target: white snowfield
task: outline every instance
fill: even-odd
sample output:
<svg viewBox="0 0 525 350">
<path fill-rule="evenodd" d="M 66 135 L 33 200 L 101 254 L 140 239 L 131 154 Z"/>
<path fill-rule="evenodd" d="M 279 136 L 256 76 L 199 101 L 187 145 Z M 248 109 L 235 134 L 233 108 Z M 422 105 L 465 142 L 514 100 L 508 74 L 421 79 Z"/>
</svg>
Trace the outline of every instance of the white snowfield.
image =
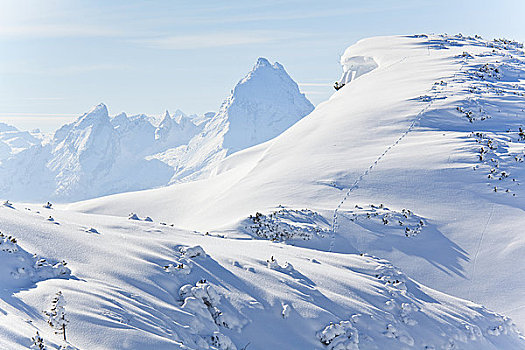
<svg viewBox="0 0 525 350">
<path fill-rule="evenodd" d="M 237 152 L 225 136 L 212 137 L 210 142 L 223 148 L 220 154 L 204 151 L 214 158 L 202 168 L 200 179 L 167 187 L 119 194 L 51 208 L 15 202 L 0 207 L 0 230 L 6 237 L 0 247 L 0 262 L 6 267 L 0 292 L 0 349 L 28 349 L 37 330 L 50 350 L 64 344 L 48 325 L 42 310 L 48 310 L 55 294 L 60 290 L 66 302 L 67 334 L 70 349 L 430 349 L 525 349 L 525 283 L 524 197 L 525 118 L 524 54 L 521 44 L 504 40 L 488 41 L 476 37 L 420 35 L 370 38 L 348 48 L 342 58 L 344 88 L 273 140 L 269 135 L 256 140 L 263 143 Z M 45 267 L 26 267 L 42 258 L 46 259 Z M 248 141 L 238 138 L 239 145 L 250 146 Z"/>
</svg>

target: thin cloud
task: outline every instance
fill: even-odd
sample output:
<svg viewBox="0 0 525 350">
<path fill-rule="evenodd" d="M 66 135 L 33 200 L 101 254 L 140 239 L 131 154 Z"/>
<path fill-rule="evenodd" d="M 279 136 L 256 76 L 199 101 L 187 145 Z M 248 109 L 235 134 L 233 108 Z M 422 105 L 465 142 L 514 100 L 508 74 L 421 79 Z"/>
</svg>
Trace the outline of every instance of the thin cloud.
<svg viewBox="0 0 525 350">
<path fill-rule="evenodd" d="M 39 116 L 46 117 L 72 117 L 76 115 L 78 115 L 78 113 L 65 113 L 67 114 L 61 113 L 35 113 L 15 112 L 0 112 L 0 117 L 16 117 L 20 116 L 21 117 L 41 117 Z"/>
<path fill-rule="evenodd" d="M 132 42 L 159 49 L 180 50 L 184 50 L 208 48 L 245 45 L 274 43 L 295 38 L 304 37 L 304 34 L 261 31 L 257 31 L 245 32 L 234 32 L 212 33 L 189 35 L 167 36 L 142 39 L 134 39 Z"/>
<path fill-rule="evenodd" d="M 301 86 L 318 87 L 332 87 L 333 85 L 333 83 L 328 83 L 330 82 L 324 83 L 307 83 L 299 82 L 298 85 Z"/>
<path fill-rule="evenodd" d="M 105 63 L 62 66 L 48 66 L 38 67 L 27 63 L 23 64 L 13 64 L 12 66 L 4 65 L 3 69 L 4 69 L 6 73 L 13 74 L 47 75 L 65 75 L 78 74 L 101 71 L 120 71 L 130 69 L 130 66 L 122 64 Z M 1 69 L 0 73 L 2 73 Z"/>
<path fill-rule="evenodd" d="M 25 100 L 34 101 L 58 101 L 63 100 L 66 98 L 60 97 L 26 97 Z"/>
<path fill-rule="evenodd" d="M 121 37 L 126 35 L 125 31 L 112 28 L 97 26 L 90 26 L 71 24 L 56 24 L 50 25 L 46 24 L 36 25 L 4 25 L 0 24 L 0 37 L 4 38 L 36 38 L 79 37 Z"/>
</svg>

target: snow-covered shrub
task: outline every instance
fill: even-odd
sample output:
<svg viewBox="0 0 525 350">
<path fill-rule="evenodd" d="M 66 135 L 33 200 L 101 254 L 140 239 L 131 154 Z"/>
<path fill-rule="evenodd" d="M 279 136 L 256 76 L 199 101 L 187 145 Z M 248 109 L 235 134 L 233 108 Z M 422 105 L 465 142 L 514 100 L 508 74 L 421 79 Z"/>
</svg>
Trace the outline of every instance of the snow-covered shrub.
<svg viewBox="0 0 525 350">
<path fill-rule="evenodd" d="M 195 319 L 192 323 L 192 329 L 195 333 L 205 337 L 209 342 L 210 345 L 219 349 L 237 349 L 232 341 L 220 332 L 220 328 L 235 330 L 239 332 L 247 322 L 232 305 L 219 294 L 214 286 L 203 279 L 194 284 L 186 284 L 179 288 L 179 297 L 182 303 L 181 309 L 190 314 L 194 315 Z"/>
<path fill-rule="evenodd" d="M 237 350 L 237 348 L 233 343 L 230 338 L 223 334 L 219 332 L 214 332 L 211 337 L 211 345 L 215 347 L 220 350 Z"/>
<path fill-rule="evenodd" d="M 406 278 L 404 274 L 398 269 L 392 265 L 392 264 L 385 260 L 377 260 L 380 264 L 376 267 L 375 272 L 375 277 L 381 281 L 385 283 L 385 285 L 391 286 L 402 290 L 406 290 Z"/>
<path fill-rule="evenodd" d="M 327 349 L 332 350 L 359 350 L 359 333 L 353 325 L 351 321 L 341 321 L 338 323 L 332 323 L 319 332 L 317 333 L 317 337 L 322 344 L 326 345 Z"/>
<path fill-rule="evenodd" d="M 179 291 L 179 295 L 183 302 L 182 308 L 194 311 L 207 310 L 208 315 L 214 322 L 218 326 L 228 329 L 234 329 L 239 330 L 244 326 L 245 321 L 237 315 L 233 308 L 222 303 L 222 298 L 216 290 L 215 287 L 205 280 L 201 280 L 194 285 L 195 286 L 189 284 L 182 286 Z"/>
<path fill-rule="evenodd" d="M 52 301 L 52 305 L 50 311 L 44 311 L 44 313 L 47 317 L 47 321 L 50 326 L 54 329 L 56 334 L 62 334 L 65 342 L 66 340 L 66 328 L 68 321 L 66 317 L 65 311 L 65 307 L 66 303 L 61 291 L 58 291 Z"/>
<path fill-rule="evenodd" d="M 18 250 L 17 240 L 13 237 L 11 236 L 7 236 L 0 232 L 0 250 L 5 252 L 12 253 L 17 252 Z"/>
<path fill-rule="evenodd" d="M 68 277 L 71 273 L 65 261 L 50 263 L 45 259 L 29 253 L 19 246 L 17 240 L 13 237 L 0 233 L 0 261 L 2 261 L 3 268 L 0 272 L 0 280 L 10 278 L 22 281 L 27 280 L 34 282 L 52 278 Z M 8 254 L 5 257 L 2 253 Z"/>
<path fill-rule="evenodd" d="M 178 248 L 177 253 L 177 258 L 170 263 L 163 266 L 164 271 L 172 275 L 182 274 L 183 275 L 189 275 L 192 271 L 193 264 L 191 259 L 200 258 L 204 258 L 207 256 L 205 252 L 202 247 L 198 246 L 192 247 L 182 247 Z"/>
<path fill-rule="evenodd" d="M 277 261 L 272 255 L 271 258 L 266 261 L 267 265 L 267 266 L 269 269 L 273 269 L 275 270 L 280 268 L 280 266 Z"/>
<path fill-rule="evenodd" d="M 46 350 L 46 347 L 44 343 L 44 339 L 40 336 L 39 332 L 37 331 L 35 336 L 31 338 L 32 342 L 32 344 L 30 348 L 30 349 L 41 350 Z"/>
<path fill-rule="evenodd" d="M 307 209 L 298 210 L 284 209 L 284 208 L 266 215 L 258 212 L 253 216 L 252 214 L 245 222 L 245 229 L 252 235 L 261 238 L 277 241 L 283 241 L 295 239 L 308 240 L 327 232 L 329 228 L 329 223 L 320 214 Z"/>
<path fill-rule="evenodd" d="M 497 315 L 497 318 L 492 326 L 489 327 L 486 331 L 487 335 L 496 336 L 511 334 L 515 334 L 519 332 L 518 328 L 516 326 L 511 319 L 505 316 Z"/>
<path fill-rule="evenodd" d="M 382 204 L 378 205 L 371 204 L 368 206 L 363 206 L 355 205 L 354 209 L 349 211 L 351 221 L 363 227 L 376 232 L 383 232 L 385 231 L 405 235 L 406 237 L 410 237 L 418 235 L 426 224 L 423 218 L 415 214 L 411 210 L 403 208 L 399 211 L 392 210 L 386 207 Z"/>
<path fill-rule="evenodd" d="M 488 186 L 493 192 L 511 194 L 514 198 L 518 189 L 519 183 L 512 173 L 517 170 L 518 166 L 523 166 L 525 155 L 523 151 L 522 145 L 525 140 L 525 131 L 520 126 L 517 130 L 508 129 L 504 135 L 487 132 L 473 132 L 469 135 L 480 146 L 477 148 L 476 159 L 479 163 L 473 168 L 488 179 Z"/>
<path fill-rule="evenodd" d="M 187 258 L 204 257 L 206 256 L 206 254 L 202 247 L 198 246 L 193 246 L 195 247 L 184 247 L 180 249 L 181 252 L 183 256 Z"/>
<path fill-rule="evenodd" d="M 192 264 L 190 260 L 182 258 L 178 260 L 173 263 L 168 264 L 164 266 L 164 270 L 169 273 L 172 274 L 178 274 L 178 273 L 186 275 L 190 274 L 192 269 Z"/>
</svg>

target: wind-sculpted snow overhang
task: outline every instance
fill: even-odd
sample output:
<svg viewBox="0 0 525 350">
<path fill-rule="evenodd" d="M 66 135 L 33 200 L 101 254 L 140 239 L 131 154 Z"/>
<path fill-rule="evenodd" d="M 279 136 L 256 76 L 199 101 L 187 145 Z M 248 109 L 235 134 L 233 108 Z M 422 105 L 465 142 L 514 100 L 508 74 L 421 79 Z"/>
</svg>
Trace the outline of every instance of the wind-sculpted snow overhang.
<svg viewBox="0 0 525 350">
<path fill-rule="evenodd" d="M 361 56 L 350 56 L 352 57 L 343 56 L 341 59 L 341 64 L 343 67 L 343 74 L 338 84 L 347 84 L 361 76 L 370 72 L 379 67 L 378 63 L 376 61 L 373 57 Z"/>
</svg>

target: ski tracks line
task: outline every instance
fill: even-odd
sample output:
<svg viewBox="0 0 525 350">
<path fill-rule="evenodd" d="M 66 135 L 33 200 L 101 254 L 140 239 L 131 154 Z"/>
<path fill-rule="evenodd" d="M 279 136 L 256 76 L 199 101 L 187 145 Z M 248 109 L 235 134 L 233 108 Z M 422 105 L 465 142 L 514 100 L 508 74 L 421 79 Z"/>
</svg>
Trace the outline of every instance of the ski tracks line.
<svg viewBox="0 0 525 350">
<path fill-rule="evenodd" d="M 474 256 L 472 263 L 472 270 L 470 280 L 471 278 L 471 282 L 468 295 L 470 300 L 470 298 L 472 287 L 472 278 L 474 277 L 476 269 L 476 264 L 478 256 L 480 252 L 482 243 L 485 233 L 492 218 L 494 211 L 495 207 L 495 203 L 492 203 L 491 209 L 488 218 L 482 231 L 479 239 L 475 255 Z"/>
</svg>

